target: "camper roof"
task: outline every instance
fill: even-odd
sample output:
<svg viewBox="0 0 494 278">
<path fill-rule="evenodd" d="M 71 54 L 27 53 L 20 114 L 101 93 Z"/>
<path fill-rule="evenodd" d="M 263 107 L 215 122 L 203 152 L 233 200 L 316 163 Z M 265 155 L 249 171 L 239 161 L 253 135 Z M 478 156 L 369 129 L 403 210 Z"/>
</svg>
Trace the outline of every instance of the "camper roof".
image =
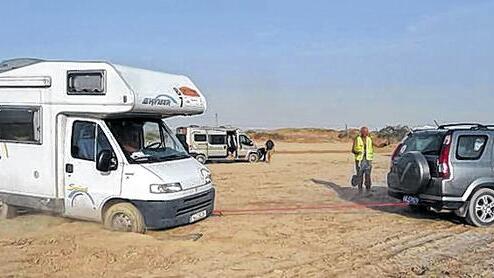
<svg viewBox="0 0 494 278">
<path fill-rule="evenodd" d="M 0 63 L 0 104 L 21 105 L 27 103 L 66 105 L 73 105 L 67 112 L 100 113 L 124 113 L 160 115 L 164 117 L 179 115 L 192 115 L 204 113 L 206 106 L 206 100 L 200 91 L 188 77 L 109 63 L 102 61 L 69 61 L 45 60 L 29 58 L 5 60 Z"/>
<path fill-rule="evenodd" d="M 30 58 L 17 58 L 15 59 L 6 60 L 1 62 L 0 63 L 0 73 L 11 70 L 24 67 L 27 66 L 40 62 L 44 61 L 40 59 Z"/>
</svg>

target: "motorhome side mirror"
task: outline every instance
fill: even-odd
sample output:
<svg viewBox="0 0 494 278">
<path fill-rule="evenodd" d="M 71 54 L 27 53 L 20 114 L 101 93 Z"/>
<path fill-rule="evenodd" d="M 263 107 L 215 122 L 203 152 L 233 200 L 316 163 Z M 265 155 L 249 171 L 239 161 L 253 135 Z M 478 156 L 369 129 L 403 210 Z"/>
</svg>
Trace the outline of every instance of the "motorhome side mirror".
<svg viewBox="0 0 494 278">
<path fill-rule="evenodd" d="M 97 158 L 96 165 L 97 170 L 104 172 L 108 172 L 109 171 L 114 170 L 117 168 L 117 164 L 115 160 L 112 155 L 112 152 L 109 150 L 103 150 L 98 154 Z"/>
</svg>

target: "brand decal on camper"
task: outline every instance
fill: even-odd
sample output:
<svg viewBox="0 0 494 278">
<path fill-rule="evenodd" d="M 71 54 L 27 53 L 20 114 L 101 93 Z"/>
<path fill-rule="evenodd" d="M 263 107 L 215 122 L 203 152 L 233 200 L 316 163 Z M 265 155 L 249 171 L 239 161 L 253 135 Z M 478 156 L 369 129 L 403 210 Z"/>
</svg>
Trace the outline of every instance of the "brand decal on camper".
<svg viewBox="0 0 494 278">
<path fill-rule="evenodd" d="M 177 102 L 174 98 L 170 96 L 165 94 L 160 94 L 162 95 L 159 95 L 154 98 L 144 98 L 142 102 L 142 104 L 146 105 L 155 106 L 171 106 L 173 102 L 173 104 L 177 104 Z"/>
<path fill-rule="evenodd" d="M 70 184 L 67 188 L 68 191 L 70 191 L 68 198 L 70 201 L 71 208 L 75 206 L 76 199 L 85 199 L 89 201 L 93 209 L 97 209 L 93 198 L 88 192 L 88 187 L 84 187 L 75 185 L 74 184 Z"/>
<path fill-rule="evenodd" d="M 79 186 L 72 184 L 70 184 L 67 188 L 68 191 L 73 191 L 86 192 L 87 194 L 88 188 L 88 187 Z"/>
</svg>

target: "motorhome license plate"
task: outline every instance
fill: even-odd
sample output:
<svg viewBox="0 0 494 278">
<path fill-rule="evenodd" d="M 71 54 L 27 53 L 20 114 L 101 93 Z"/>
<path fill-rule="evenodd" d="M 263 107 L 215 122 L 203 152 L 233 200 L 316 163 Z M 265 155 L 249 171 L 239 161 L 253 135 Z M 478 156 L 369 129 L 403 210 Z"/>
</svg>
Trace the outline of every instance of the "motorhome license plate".
<svg viewBox="0 0 494 278">
<path fill-rule="evenodd" d="M 190 221 L 188 222 L 192 223 L 202 219 L 206 217 L 207 215 L 207 213 L 205 209 L 204 211 L 202 211 L 198 213 L 194 214 L 190 217 Z"/>
<path fill-rule="evenodd" d="M 403 197 L 403 202 L 410 205 L 417 205 L 419 202 L 419 198 L 411 196 L 406 195 L 404 196 Z"/>
</svg>

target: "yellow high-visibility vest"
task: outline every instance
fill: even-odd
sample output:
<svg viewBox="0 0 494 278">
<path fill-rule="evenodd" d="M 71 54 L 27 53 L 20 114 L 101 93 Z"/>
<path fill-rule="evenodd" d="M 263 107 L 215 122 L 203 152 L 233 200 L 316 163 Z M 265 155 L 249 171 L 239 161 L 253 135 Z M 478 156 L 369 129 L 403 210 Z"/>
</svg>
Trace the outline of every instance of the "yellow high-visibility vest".
<svg viewBox="0 0 494 278">
<path fill-rule="evenodd" d="M 364 141 L 362 137 L 360 135 L 356 137 L 355 141 L 354 152 L 355 160 L 357 161 L 361 161 L 364 159 L 364 155 L 365 156 L 367 160 L 371 161 L 374 157 L 373 143 L 371 137 L 369 136 L 366 137 L 366 141 L 365 144 L 367 145 L 364 145 Z M 363 152 L 365 151 L 366 153 Z"/>
</svg>

